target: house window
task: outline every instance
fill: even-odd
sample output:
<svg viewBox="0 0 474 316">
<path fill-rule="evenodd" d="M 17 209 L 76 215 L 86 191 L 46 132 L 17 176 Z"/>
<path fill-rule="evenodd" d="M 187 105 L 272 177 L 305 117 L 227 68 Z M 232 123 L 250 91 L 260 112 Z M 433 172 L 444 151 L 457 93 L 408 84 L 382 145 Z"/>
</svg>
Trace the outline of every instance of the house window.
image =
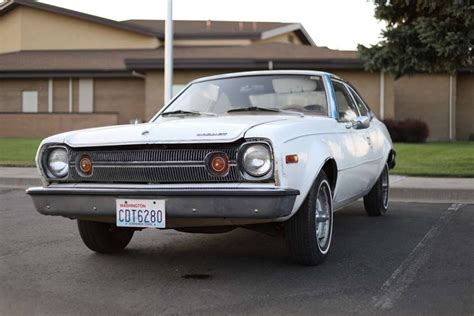
<svg viewBox="0 0 474 316">
<path fill-rule="evenodd" d="M 89 113 L 93 112 L 93 79 L 79 79 L 79 112 L 82 112 Z"/>
<path fill-rule="evenodd" d="M 38 92 L 36 91 L 23 91 L 22 94 L 22 112 L 34 112 L 32 113 L 38 112 Z"/>
</svg>

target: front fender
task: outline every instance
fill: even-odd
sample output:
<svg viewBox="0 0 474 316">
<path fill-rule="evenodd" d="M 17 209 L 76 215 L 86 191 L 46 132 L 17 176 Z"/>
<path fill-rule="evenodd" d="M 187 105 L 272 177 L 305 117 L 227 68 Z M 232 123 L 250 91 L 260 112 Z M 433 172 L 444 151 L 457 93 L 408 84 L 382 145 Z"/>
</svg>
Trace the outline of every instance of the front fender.
<svg viewBox="0 0 474 316">
<path fill-rule="evenodd" d="M 312 136 L 302 137 L 287 141 L 281 145 L 281 149 L 274 154 L 280 155 L 278 160 L 282 163 L 279 169 L 280 173 L 280 182 L 282 187 L 294 188 L 299 190 L 300 194 L 296 199 L 292 212 L 287 218 L 291 217 L 301 206 L 309 192 L 316 178 L 320 172 L 323 166 L 328 159 L 334 158 L 333 152 L 328 144 L 316 134 Z M 286 155 L 291 155 L 298 154 L 298 163 L 286 164 Z"/>
<path fill-rule="evenodd" d="M 390 169 L 393 169 L 395 166 L 395 159 L 396 155 L 390 135 L 384 123 L 375 118 L 374 123 L 377 124 L 376 128 L 379 132 L 378 135 L 380 140 L 379 141 L 381 144 L 381 153 L 382 157 L 381 162 L 378 169 L 380 175 L 386 163 L 387 163 Z"/>
</svg>

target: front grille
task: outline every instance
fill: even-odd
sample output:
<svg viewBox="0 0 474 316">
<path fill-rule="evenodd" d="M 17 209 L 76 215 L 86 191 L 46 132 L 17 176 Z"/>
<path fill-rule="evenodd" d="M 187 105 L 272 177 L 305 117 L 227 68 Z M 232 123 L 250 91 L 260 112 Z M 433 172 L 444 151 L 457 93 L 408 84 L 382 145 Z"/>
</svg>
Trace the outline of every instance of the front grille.
<svg viewBox="0 0 474 316">
<path fill-rule="evenodd" d="M 228 145 L 227 144 L 209 146 L 197 145 L 183 145 L 171 147 L 163 145 L 149 145 L 144 148 L 137 148 L 137 146 L 122 146 L 111 148 L 100 148 L 70 149 L 70 182 L 123 183 L 195 183 L 242 182 L 246 181 L 239 172 L 237 164 L 237 153 L 239 144 Z M 228 174 L 224 176 L 213 175 L 208 170 L 206 164 L 206 157 L 213 152 L 225 152 L 229 158 L 230 166 Z M 91 175 L 82 174 L 79 170 L 78 163 L 83 155 L 88 155 L 93 163 L 93 170 Z"/>
</svg>

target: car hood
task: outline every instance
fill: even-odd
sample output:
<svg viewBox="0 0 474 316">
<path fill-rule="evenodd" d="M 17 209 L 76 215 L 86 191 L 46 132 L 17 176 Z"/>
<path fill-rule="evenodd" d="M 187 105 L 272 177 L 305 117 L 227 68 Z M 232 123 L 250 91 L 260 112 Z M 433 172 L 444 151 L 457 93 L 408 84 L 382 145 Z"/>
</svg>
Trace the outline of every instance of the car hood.
<svg viewBox="0 0 474 316">
<path fill-rule="evenodd" d="M 234 141 L 244 136 L 247 130 L 260 125 L 278 121 L 297 119 L 299 117 L 291 116 L 268 114 L 270 115 L 233 115 L 217 117 L 204 117 L 166 118 L 154 123 L 149 123 L 133 125 L 123 125 L 88 129 L 62 134 L 63 138 L 62 142 L 74 147 L 109 145 L 140 144 L 145 143 L 175 143 L 230 142 Z M 48 141 L 58 141 L 57 139 L 51 140 Z"/>
</svg>

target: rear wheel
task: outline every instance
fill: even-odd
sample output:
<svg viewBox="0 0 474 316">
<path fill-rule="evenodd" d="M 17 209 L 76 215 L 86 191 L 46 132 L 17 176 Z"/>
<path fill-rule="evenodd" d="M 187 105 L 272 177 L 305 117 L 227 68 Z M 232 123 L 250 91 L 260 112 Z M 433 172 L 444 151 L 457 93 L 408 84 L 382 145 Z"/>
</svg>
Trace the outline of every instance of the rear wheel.
<svg viewBox="0 0 474 316">
<path fill-rule="evenodd" d="M 78 226 L 81 238 L 86 246 L 93 251 L 101 253 L 109 253 L 118 252 L 124 249 L 128 245 L 132 238 L 134 233 L 134 230 L 126 228 L 121 228 L 117 227 L 113 224 L 89 221 L 78 220 Z"/>
<path fill-rule="evenodd" d="M 330 184 L 324 171 L 321 172 L 312 187 L 305 201 L 298 211 L 287 223 L 285 229 L 285 233 L 290 255 L 294 261 L 306 265 L 316 265 L 324 261 L 328 254 L 331 245 L 333 222 L 332 197 Z"/>
<path fill-rule="evenodd" d="M 366 212 L 369 216 L 380 216 L 386 213 L 388 209 L 389 199 L 389 178 L 388 165 L 386 164 L 379 178 L 371 190 L 364 198 L 364 204 Z"/>
</svg>

